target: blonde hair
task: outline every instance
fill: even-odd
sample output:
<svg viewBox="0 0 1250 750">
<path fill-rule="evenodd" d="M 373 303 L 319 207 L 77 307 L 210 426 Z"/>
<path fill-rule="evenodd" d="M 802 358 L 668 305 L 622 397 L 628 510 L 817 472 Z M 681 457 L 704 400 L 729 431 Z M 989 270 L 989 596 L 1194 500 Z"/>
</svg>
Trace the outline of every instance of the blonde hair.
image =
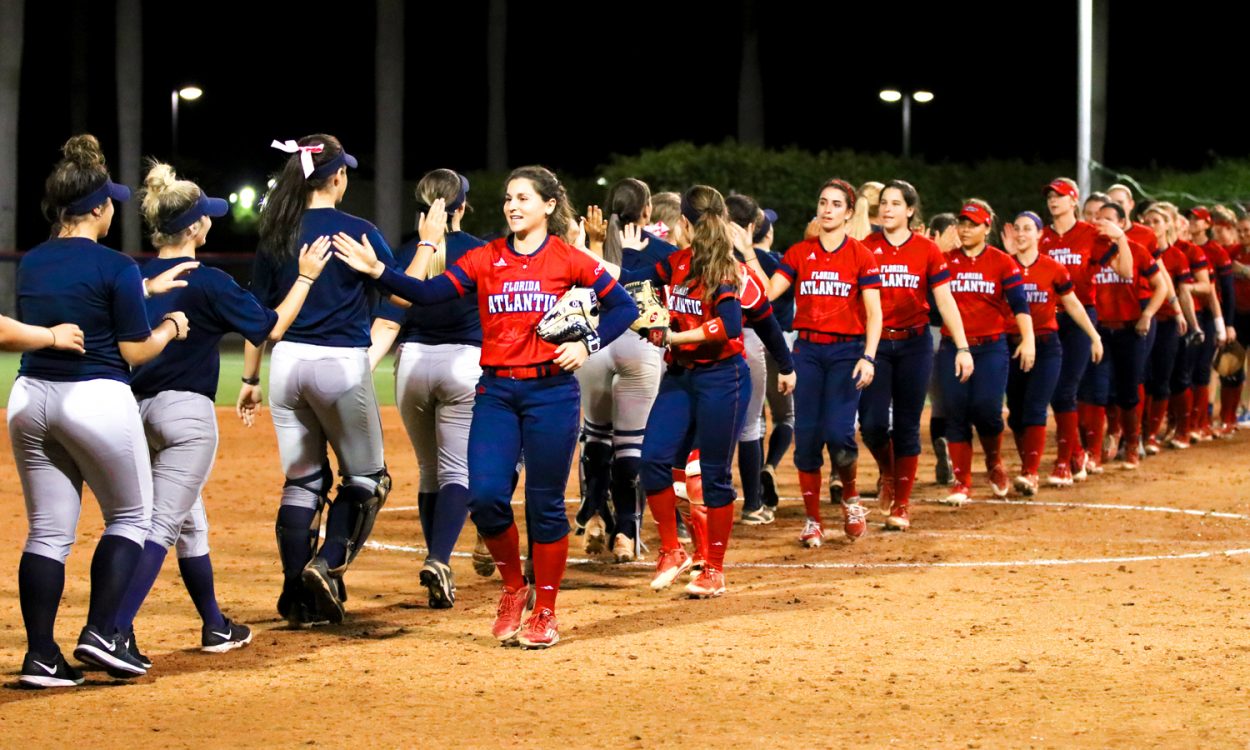
<svg viewBox="0 0 1250 750">
<path fill-rule="evenodd" d="M 704 286 L 703 298 L 705 303 L 710 303 L 718 286 L 728 285 L 738 290 L 740 281 L 738 262 L 733 254 L 734 248 L 730 233 L 727 209 L 723 196 L 714 188 L 704 185 L 696 185 L 685 193 L 685 201 L 700 217 L 693 227 L 691 244 L 692 254 L 690 275 L 700 279 Z"/>
<path fill-rule="evenodd" d="M 651 214 L 651 221 L 655 223 L 662 222 L 671 229 L 676 226 L 681 217 L 680 204 L 680 196 L 675 192 L 662 192 L 653 194 L 651 198 L 652 209 Z"/>
<path fill-rule="evenodd" d="M 858 240 L 862 240 L 872 233 L 872 224 L 876 220 L 881 192 L 885 186 L 882 182 L 869 181 L 864 183 L 859 187 L 854 214 L 848 223 L 847 234 Z"/>
<path fill-rule="evenodd" d="M 1142 214 L 1143 218 L 1149 214 L 1154 213 L 1165 219 L 1168 222 L 1164 233 L 1167 246 L 1170 246 L 1175 243 L 1178 237 L 1178 233 L 1175 224 L 1175 206 L 1166 202 L 1156 202 L 1147 208 Z"/>
<path fill-rule="evenodd" d="M 150 230 L 150 239 L 154 247 L 159 248 L 180 243 L 187 233 L 192 233 L 198 228 L 199 220 L 187 228 L 174 234 L 165 234 L 159 228 L 162 223 L 188 210 L 200 198 L 201 190 L 194 182 L 178 179 L 173 167 L 151 158 L 141 194 L 141 212 Z"/>
<path fill-rule="evenodd" d="M 451 169 L 436 169 L 423 176 L 416 186 L 415 193 L 416 198 L 426 209 L 441 197 L 448 205 L 458 197 L 461 185 L 460 175 Z M 430 259 L 425 278 L 430 279 L 442 274 L 446 269 L 446 260 L 447 252 L 445 237 Z M 450 212 L 447 219 L 449 231 L 452 218 Z"/>
</svg>

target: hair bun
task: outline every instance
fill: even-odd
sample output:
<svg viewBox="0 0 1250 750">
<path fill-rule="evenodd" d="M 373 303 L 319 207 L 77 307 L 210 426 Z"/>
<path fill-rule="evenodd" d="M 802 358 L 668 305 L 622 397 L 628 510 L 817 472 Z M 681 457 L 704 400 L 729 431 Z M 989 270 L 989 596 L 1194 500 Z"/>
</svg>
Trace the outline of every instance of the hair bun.
<svg viewBox="0 0 1250 750">
<path fill-rule="evenodd" d="M 177 181 L 177 176 L 172 166 L 161 162 L 153 161 L 144 180 L 144 185 L 147 192 L 153 194 L 158 194 L 173 187 Z"/>
<path fill-rule="evenodd" d="M 71 137 L 62 147 L 62 152 L 65 159 L 80 167 L 89 168 L 105 165 L 105 159 L 98 139 L 90 134 L 82 134 Z"/>
</svg>

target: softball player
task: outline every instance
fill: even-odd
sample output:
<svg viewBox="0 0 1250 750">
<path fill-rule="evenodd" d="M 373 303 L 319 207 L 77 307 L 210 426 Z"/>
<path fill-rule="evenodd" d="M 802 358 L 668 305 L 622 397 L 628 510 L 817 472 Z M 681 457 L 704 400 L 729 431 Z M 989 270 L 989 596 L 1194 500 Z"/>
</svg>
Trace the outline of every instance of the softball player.
<svg viewBox="0 0 1250 750">
<path fill-rule="evenodd" d="M 622 336 L 605 347 L 575 372 L 580 388 L 583 420 L 581 466 L 586 494 L 576 522 L 586 526 L 586 550 L 590 555 L 605 552 L 611 539 L 611 552 L 616 562 L 629 562 L 641 556 L 640 520 L 645 497 L 639 478 L 645 423 L 657 393 L 663 370 L 663 352 L 638 336 Z M 628 271 L 653 267 L 674 252 L 676 247 L 643 230 L 645 245 L 641 251 L 620 246 L 621 229 L 628 224 L 643 226 L 651 222 L 651 193 L 647 184 L 628 177 L 610 186 L 606 199 L 607 222 L 602 257 Z M 611 509 L 606 503 L 610 493 Z"/>
<path fill-rule="evenodd" d="M 202 620 L 201 650 L 217 653 L 248 645 L 253 637 L 250 629 L 223 616 L 216 598 L 208 541 L 208 527 L 201 492 L 213 465 L 218 441 L 214 403 L 219 378 L 219 345 L 224 333 L 238 332 L 254 344 L 280 339 L 295 317 L 329 256 L 329 237 L 322 237 L 310 247 L 302 248 L 299 261 L 300 279 L 275 311 L 264 307 L 225 272 L 204 266 L 187 274 L 188 287 L 148 301 L 148 319 L 158 321 L 174 307 L 185 312 L 194 330 L 185 341 L 172 344 L 157 358 L 135 369 L 131 382 L 147 437 L 153 477 L 152 522 L 140 561 L 117 615 L 117 626 L 139 653 L 132 623 L 163 566 L 168 549 L 176 544 L 180 574 Z M 178 180 L 171 166 L 154 162 L 146 176 L 142 210 L 159 256 L 142 267 L 144 278 L 152 278 L 181 263 L 195 258 L 196 250 L 204 245 L 213 218 L 226 215 L 227 201 L 209 197 L 192 182 Z"/>
<path fill-rule="evenodd" d="M 1158 246 L 1163 248 L 1158 259 L 1171 281 L 1175 293 L 1156 315 L 1156 336 L 1150 351 L 1145 380 L 1146 392 L 1151 399 L 1145 429 L 1145 450 L 1148 455 L 1156 455 L 1161 449 L 1160 433 L 1170 405 L 1171 389 L 1171 374 L 1175 368 L 1182 337 L 1196 326 L 1191 289 L 1193 280 L 1188 258 L 1177 242 L 1178 236 L 1172 216 L 1163 204 L 1154 204 L 1144 212 L 1143 217 L 1156 235 Z"/>
<path fill-rule="evenodd" d="M 1221 307 L 1224 313 L 1228 340 L 1245 342 L 1240 335 L 1245 326 L 1243 307 L 1238 297 L 1238 276 L 1233 261 L 1233 254 L 1240 249 L 1237 236 L 1237 220 L 1235 214 L 1225 206 L 1218 205 L 1211 208 L 1213 241 L 1220 246 L 1228 257 L 1227 274 L 1219 276 L 1221 295 Z M 1212 428 L 1213 436 L 1220 438 L 1232 437 L 1236 428 L 1236 415 L 1241 393 L 1241 385 L 1244 378 L 1244 368 L 1236 374 L 1220 379 L 1218 426 Z"/>
<path fill-rule="evenodd" d="M 55 619 L 64 588 L 66 559 L 74 543 L 85 481 L 99 502 L 106 527 L 93 555 L 88 619 L 73 654 L 119 678 L 141 676 L 147 671 L 115 624 L 118 607 L 138 561 L 147 534 L 152 508 L 152 476 L 138 408 L 129 390 L 129 367 L 155 358 L 171 340 L 187 336 L 187 318 L 180 312 L 169 312 L 155 328 L 149 327 L 143 297 L 185 284 L 170 277 L 190 268 L 183 264 L 145 287 L 134 260 L 97 243 L 110 229 L 115 202 L 129 199 L 130 189 L 111 182 L 98 141 L 91 135 L 78 135 L 63 145 L 63 157 L 47 180 L 44 210 L 52 225 L 52 238 L 24 254 L 18 267 L 16 285 L 19 319 L 37 329 L 5 323 L 6 345 L 26 350 L 8 402 L 8 428 L 25 501 L 29 530 L 18 571 L 19 597 L 28 646 L 18 681 L 29 687 L 61 687 L 82 684 L 83 674 L 64 660 L 54 638 Z M 81 326 L 59 323 L 67 319 Z"/>
<path fill-rule="evenodd" d="M 1234 286 L 1234 306 L 1236 310 L 1235 327 L 1236 338 L 1245 346 L 1250 345 L 1250 215 L 1235 220 L 1235 241 L 1227 247 L 1233 264 Z M 1240 411 L 1245 379 L 1244 369 L 1221 384 L 1222 420 L 1226 431 L 1230 432 L 1240 426 L 1242 415 Z"/>
<path fill-rule="evenodd" d="M 954 481 L 946 435 L 945 401 L 941 388 L 942 377 L 937 373 L 931 372 L 928 390 L 930 409 L 929 427 L 931 444 L 935 454 L 935 484 L 949 486 Z M 944 257 L 959 246 L 957 230 L 957 217 L 952 213 L 935 214 L 928 222 L 928 236 L 938 247 Z M 933 354 L 935 358 L 942 339 L 940 331 L 942 320 L 935 309 L 931 309 L 929 319 L 930 333 L 933 343 Z"/>
<path fill-rule="evenodd" d="M 769 436 L 760 481 L 762 500 L 763 523 L 770 523 L 774 520 L 779 501 L 776 485 L 776 470 L 793 443 L 795 416 L 793 394 L 781 392 L 778 386 L 779 364 L 773 356 L 765 351 L 767 372 L 765 397 L 772 424 L 772 432 Z M 780 253 L 774 252 L 776 213 L 770 209 L 764 209 L 755 230 L 753 241 L 757 257 L 766 278 L 770 278 L 776 271 L 781 259 Z M 785 337 L 788 346 L 792 349 L 797 337 L 794 327 L 795 304 L 793 288 L 772 301 L 774 313 Z M 760 419 L 761 436 L 765 431 L 766 424 L 762 413 Z"/>
<path fill-rule="evenodd" d="M 398 337 L 400 344 L 395 363 L 396 401 L 420 469 L 417 501 L 422 532 L 428 551 L 419 579 L 428 588 L 430 608 L 449 608 L 454 605 L 456 589 L 449 560 L 469 513 L 468 442 L 476 385 L 481 376 L 482 329 L 474 299 L 464 298 L 416 310 L 385 302 L 379 308 L 371 333 L 370 364 L 375 367 Z M 421 210 L 417 224 L 418 232 L 427 221 L 437 221 L 436 213 L 444 212 L 450 217 L 450 229 L 438 248 L 422 254 L 428 261 L 419 269 L 411 265 L 425 241 L 419 238 L 404 244 L 397 253 L 399 264 L 420 279 L 436 275 L 485 242 L 460 229 L 468 204 L 469 181 L 449 168 L 428 172 L 416 186 L 416 197 Z"/>
<path fill-rule="evenodd" d="M 1036 345 L 1034 366 L 1026 372 L 1019 360 L 1012 360 L 1007 383 L 1008 424 L 1013 433 L 1022 468 L 1014 483 L 1015 489 L 1024 496 L 1034 496 L 1039 488 L 1039 470 L 1046 439 L 1047 412 L 1060 372 L 1062 352 L 1057 332 L 1056 312 L 1059 303 L 1090 339 L 1092 360 L 1096 363 L 1103 359 L 1102 339 L 1074 294 L 1074 287 L 1066 268 L 1050 257 L 1039 253 L 1037 244 L 1044 224 L 1037 214 L 1027 211 L 1018 215 L 1013 223 L 1004 227 L 1004 247 L 1013 257 L 1018 267 L 1024 292 L 1029 303 Z M 1006 320 L 1009 346 L 1018 346 L 1022 339 L 1014 315 Z"/>
<path fill-rule="evenodd" d="M 1060 177 L 1048 184 L 1044 190 L 1052 223 L 1044 229 L 1039 240 L 1039 250 L 1064 265 L 1072 278 L 1076 294 L 1091 320 L 1096 321 L 1092 283 L 1093 261 L 1102 260 L 1124 276 L 1131 276 L 1131 257 L 1126 240 L 1117 244 L 1118 251 L 1114 258 L 1102 259 L 1091 258 L 1098 231 L 1091 225 L 1078 219 L 1076 213 L 1080 196 L 1074 180 Z M 1058 330 L 1063 356 L 1059 379 L 1051 405 L 1055 415 L 1057 452 L 1056 463 L 1047 482 L 1054 486 L 1069 486 L 1074 481 L 1073 466 L 1077 467 L 1075 478 L 1085 479 L 1084 455 L 1080 448 L 1079 420 L 1076 402 L 1077 391 L 1091 356 L 1091 341 L 1070 316 L 1061 312 L 1058 316 Z"/>
<path fill-rule="evenodd" d="M 638 316 L 633 300 L 595 260 L 560 239 L 568 230 L 569 198 L 553 173 L 541 167 L 523 167 L 510 174 L 502 208 L 512 234 L 472 250 L 440 276 L 423 282 L 396 272 L 374 254 L 368 236 L 359 241 L 342 233 L 333 239 L 339 259 L 352 268 L 373 276 L 388 291 L 423 307 L 476 293 L 483 332 L 482 365 L 484 373 L 478 384 L 468 442 L 470 513 L 493 556 L 504 583 L 492 634 L 502 642 L 517 641 L 526 648 L 546 648 L 559 641 L 555 604 L 567 559 L 569 526 L 564 504 L 564 492 L 578 435 L 579 391 L 572 372 L 582 365 L 593 350 L 616 339 Z M 593 288 L 603 307 L 595 339 L 552 344 L 538 337 L 535 327 L 545 312 L 573 285 Z M 525 494 L 531 523 L 527 531 L 532 543 L 534 586 L 522 574 L 518 533 L 510 504 L 515 466 L 524 449 L 526 458 Z M 427 234 L 422 245 L 436 244 L 440 237 Z"/>
<path fill-rule="evenodd" d="M 864 240 L 881 271 L 881 303 L 883 310 L 882 344 L 877 349 L 876 376 L 865 390 L 858 410 L 863 441 L 875 458 L 882 479 L 880 505 L 888 514 L 884 528 L 903 531 L 910 526 L 909 504 L 920 452 L 920 423 L 934 359 L 929 327 L 930 294 L 958 349 L 968 349 L 964 325 L 949 286 L 950 275 L 945 257 L 936 243 L 910 230 L 919 210 L 919 195 L 911 183 L 892 179 L 881 192 L 877 215 L 883 229 Z M 974 366 L 971 354 L 960 351 L 953 362 L 962 383 L 972 376 Z"/>
<path fill-rule="evenodd" d="M 1009 359 L 1018 358 L 1021 371 L 1030 372 L 1036 355 L 1030 309 L 1017 264 L 1003 251 L 985 244 L 995 216 L 986 202 L 974 199 L 966 201 L 959 215 L 958 230 L 962 246 L 947 257 L 951 278 L 949 285 L 965 325 L 968 346 L 976 367 L 971 378 L 961 381 L 954 363 L 960 350 L 945 325 L 936 365 L 944 379 L 943 388 L 946 397 L 949 444 L 956 484 L 943 503 L 959 506 L 971 497 L 972 429 L 975 425 L 982 444 L 990 485 L 995 497 L 1006 497 L 1009 485 L 1001 454 L 1003 396 L 1007 385 Z M 1013 315 L 1020 334 L 1020 342 L 1010 355 L 1004 333 L 1006 316 Z"/>
<path fill-rule="evenodd" d="M 1189 222 L 1174 205 L 1165 202 L 1158 204 L 1170 214 L 1178 236 L 1175 242 L 1186 256 L 1192 277 L 1190 292 L 1194 314 L 1193 328 L 1183 340 L 1172 370 L 1170 389 L 1172 393 L 1169 409 L 1171 439 L 1167 442 L 1173 448 L 1185 450 L 1198 435 L 1193 429 L 1194 385 L 1204 367 L 1198 363 L 1206 361 L 1206 379 L 1209 384 L 1209 363 L 1211 351 L 1206 344 L 1216 337 L 1216 317 L 1212 311 L 1217 310 L 1219 302 L 1211 276 L 1211 264 L 1204 250 L 1196 244 L 1184 238 L 1188 236 Z"/>
<path fill-rule="evenodd" d="M 1190 240 L 1202 249 L 1210 265 L 1210 282 L 1213 288 L 1210 297 L 1210 315 L 1204 317 L 1204 340 L 1197 354 L 1192 377 L 1194 394 L 1191 416 L 1191 439 L 1208 440 L 1213 438 L 1210 415 L 1210 385 L 1212 366 L 1217 350 L 1225 345 L 1229 328 L 1234 322 L 1235 311 L 1232 265 L 1228 252 L 1209 235 L 1214 222 L 1211 212 L 1205 207 L 1199 206 L 1189 210 Z M 1205 323 L 1205 317 L 1210 317 L 1210 326 Z"/>
<path fill-rule="evenodd" d="M 795 459 L 807 519 L 798 541 L 806 547 L 819 547 L 825 539 L 820 512 L 823 454 L 827 448 L 833 469 L 842 481 L 842 509 L 844 532 L 852 542 L 866 531 L 866 514 L 855 486 L 857 447 L 854 436 L 855 416 L 862 390 L 874 380 L 876 351 L 881 332 L 880 275 L 874 255 L 848 233 L 848 222 L 855 213 L 856 191 L 845 181 L 834 178 L 821 187 L 817 205 L 818 235 L 788 248 L 769 284 L 769 297 L 778 297 L 795 284 L 796 313 L 795 326 L 799 333 L 794 352 L 798 379 L 795 398 L 797 406 Z"/>
<path fill-rule="evenodd" d="M 725 201 L 717 190 L 700 184 L 683 193 L 676 237 L 682 248 L 652 268 L 621 272 L 624 281 L 646 280 L 667 286 L 671 328 L 649 329 L 650 341 L 669 349 L 669 366 L 649 416 L 642 451 L 644 487 L 660 534 L 661 550 L 651 587 L 657 591 L 667 587 L 694 563 L 677 539 L 676 504 L 672 468 L 689 449 L 689 435 L 694 431 L 706 521 L 707 563 L 685 590 L 694 597 L 715 597 L 725 592 L 723 564 L 733 524 L 732 454 L 746 418 L 751 386 L 748 366 L 741 355 L 744 310 L 783 367 L 779 387 L 789 392 L 794 385 L 786 343 L 771 312 L 762 278 L 734 258 L 734 249 L 750 257 L 750 234 L 729 221 Z M 621 244 L 640 250 L 646 247 L 637 226 L 627 227 Z"/>
<path fill-rule="evenodd" d="M 329 265 L 281 341 L 274 346 L 270 374 L 270 405 L 286 482 L 275 526 L 284 578 L 277 611 L 293 625 L 343 620 L 346 595 L 341 578 L 363 546 L 392 483 L 384 465 L 381 425 L 369 365 L 370 325 L 369 284 L 366 277 L 341 264 Z M 300 279 L 298 247 L 340 232 L 356 236 L 369 235 L 379 257 L 390 266 L 396 261 L 374 225 L 336 209 L 348 186 L 347 170 L 358 163 L 332 135 L 316 134 L 295 141 L 273 142 L 275 148 L 291 154 L 265 199 L 259 224 L 260 242 L 253 272 L 252 291 L 262 304 L 274 308 Z M 243 383 L 238 399 L 238 413 L 250 425 L 262 400 L 259 377 L 263 346 L 245 343 Z M 333 479 L 327 458 L 327 442 L 336 455 L 341 482 L 328 511 L 324 543 L 317 549 L 321 509 L 328 502 Z"/>
</svg>

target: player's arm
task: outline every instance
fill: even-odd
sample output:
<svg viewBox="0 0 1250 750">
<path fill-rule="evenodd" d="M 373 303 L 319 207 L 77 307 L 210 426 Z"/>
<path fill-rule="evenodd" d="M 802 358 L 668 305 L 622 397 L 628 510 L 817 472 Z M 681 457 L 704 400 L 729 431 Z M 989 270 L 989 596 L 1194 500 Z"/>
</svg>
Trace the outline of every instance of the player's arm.
<svg viewBox="0 0 1250 750">
<path fill-rule="evenodd" d="M 930 288 L 942 320 L 957 348 L 955 360 L 956 375 L 961 382 L 966 382 L 971 377 L 974 367 L 974 362 L 970 352 L 960 312 L 947 283 Z"/>
<path fill-rule="evenodd" d="M 1096 363 L 1100 362 L 1103 356 L 1103 343 L 1095 325 L 1089 317 L 1087 312 L 1069 285 L 1069 290 L 1059 295 L 1058 299 L 1064 310 L 1072 320 L 1087 336 L 1091 342 L 1091 360 Z"/>
<path fill-rule="evenodd" d="M 242 374 L 242 385 L 236 401 L 236 413 L 246 426 L 251 427 L 263 404 L 263 391 L 259 381 L 262 362 L 265 350 L 265 342 L 257 345 L 245 340 Z"/>
<path fill-rule="evenodd" d="M 6 316 L 0 316 L 0 350 L 18 352 L 24 352 L 47 348 L 70 351 L 81 354 L 85 352 L 83 333 L 77 324 L 65 323 L 49 327 L 42 327 L 25 324 Z"/>
<path fill-rule="evenodd" d="M 862 390 L 868 387 L 875 377 L 875 360 L 883 325 L 883 314 L 880 298 L 880 288 L 861 288 L 861 297 L 865 312 L 865 350 L 863 355 L 856 363 L 852 375 L 858 389 Z"/>
<path fill-rule="evenodd" d="M 371 342 L 368 352 L 369 361 L 371 370 L 375 370 L 379 363 L 390 351 L 399 332 L 401 327 L 398 322 L 380 317 L 374 319 L 370 332 Z"/>
<path fill-rule="evenodd" d="M 377 258 L 367 236 L 358 241 L 342 232 L 332 239 L 336 257 L 353 269 L 374 278 L 385 291 L 403 300 L 420 305 L 430 305 L 453 300 L 462 295 L 471 285 L 471 280 L 466 276 L 453 282 L 458 266 L 433 279 L 423 281 L 395 271 Z"/>
<path fill-rule="evenodd" d="M 440 244 L 445 241 L 447 216 L 444 199 L 438 198 L 430 207 L 429 214 L 421 213 L 418 220 L 418 234 L 420 238 L 413 259 L 405 269 L 404 274 L 415 279 L 425 279 L 428 273 L 430 261 Z M 401 308 L 410 307 L 412 303 L 408 300 L 396 295 L 389 297 L 391 303 Z"/>
<path fill-rule="evenodd" d="M 1167 274 L 1156 266 L 1156 270 L 1149 278 L 1151 284 L 1152 294 L 1137 323 L 1136 330 L 1139 335 L 1144 336 L 1148 334 L 1150 325 L 1154 316 L 1168 300 L 1168 287 L 1166 281 Z"/>
<path fill-rule="evenodd" d="M 330 250 L 331 246 L 329 236 L 321 236 L 310 245 L 306 244 L 301 248 L 298 259 L 299 275 L 284 299 L 274 310 L 277 314 L 277 320 L 267 336 L 270 341 L 280 341 L 297 316 L 306 300 L 312 285 L 319 276 L 331 256 Z"/>
<path fill-rule="evenodd" d="M 731 290 L 724 292 L 718 292 L 719 296 L 715 307 L 717 317 L 706 321 L 699 327 L 684 331 L 674 331 L 669 334 L 668 345 L 682 345 L 709 342 L 725 342 L 743 335 L 743 314 L 740 301 Z"/>
<path fill-rule="evenodd" d="M 1011 309 L 1021 336 L 1021 342 L 1011 357 L 1020 359 L 1020 366 L 1023 373 L 1031 370 L 1035 361 L 1036 347 L 1030 306 L 1019 275 L 1014 273 L 1003 281 L 1003 292 Z"/>
<path fill-rule="evenodd" d="M 1181 319 L 1189 330 L 1195 330 L 1198 328 L 1194 306 L 1193 295 L 1193 283 L 1189 282 L 1183 282 L 1178 286 L 1180 308 L 1182 309 L 1182 317 Z M 1178 331 L 1182 336 L 1184 331 Z"/>
</svg>

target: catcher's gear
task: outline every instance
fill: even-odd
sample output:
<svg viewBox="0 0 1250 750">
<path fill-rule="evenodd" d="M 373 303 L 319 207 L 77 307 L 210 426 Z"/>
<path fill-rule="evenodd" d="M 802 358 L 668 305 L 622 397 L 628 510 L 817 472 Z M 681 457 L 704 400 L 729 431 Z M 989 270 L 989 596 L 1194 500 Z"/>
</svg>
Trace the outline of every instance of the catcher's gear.
<svg viewBox="0 0 1250 750">
<path fill-rule="evenodd" d="M 591 288 L 575 287 L 566 292 L 542 317 L 537 328 L 537 333 L 542 339 L 551 343 L 563 343 L 573 341 L 583 341 L 591 353 L 599 349 L 599 340 L 596 333 L 600 312 L 600 305 L 597 295 Z"/>
<path fill-rule="evenodd" d="M 332 576 L 341 577 L 363 547 L 369 536 L 379 512 L 384 505 L 392 485 L 391 477 L 385 468 L 378 474 L 365 477 L 372 482 L 366 483 L 355 482 L 354 477 L 346 476 L 340 485 L 334 504 L 349 503 L 354 506 L 354 522 L 347 538 L 336 540 L 342 542 L 348 551 L 343 564 L 329 571 Z M 331 531 L 327 525 L 327 535 Z"/>
<path fill-rule="evenodd" d="M 631 324 L 630 329 L 646 337 L 645 329 L 658 328 L 668 328 L 670 323 L 669 312 L 660 299 L 659 295 L 649 280 L 627 283 L 624 288 L 633 298 L 640 312 L 638 318 Z"/>
<path fill-rule="evenodd" d="M 1217 357 L 1215 368 L 1218 375 L 1224 378 L 1231 377 L 1243 369 L 1246 357 L 1246 350 L 1240 342 L 1235 341 L 1223 349 Z"/>
</svg>

